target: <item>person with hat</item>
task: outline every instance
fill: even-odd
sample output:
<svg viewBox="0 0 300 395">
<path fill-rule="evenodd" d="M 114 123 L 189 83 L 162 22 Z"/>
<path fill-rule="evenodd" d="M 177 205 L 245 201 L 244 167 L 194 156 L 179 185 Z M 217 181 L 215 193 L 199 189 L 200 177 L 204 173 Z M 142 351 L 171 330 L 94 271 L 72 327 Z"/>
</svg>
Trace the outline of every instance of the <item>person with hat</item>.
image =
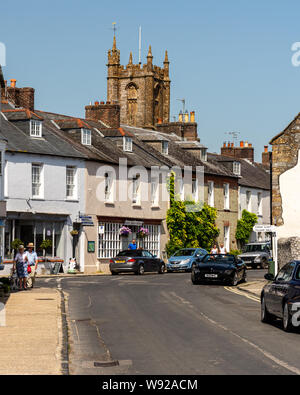
<svg viewBox="0 0 300 395">
<path fill-rule="evenodd" d="M 33 243 L 29 243 L 27 246 L 27 250 L 28 249 L 25 253 L 25 258 L 27 262 L 27 265 L 30 267 L 29 272 L 30 270 L 30 275 L 32 282 L 31 286 L 33 289 L 35 278 L 37 273 L 38 261 L 38 257 L 35 251 L 34 250 L 34 245 Z"/>
<path fill-rule="evenodd" d="M 27 288 L 27 281 L 28 273 L 27 266 L 28 266 L 27 262 L 25 258 L 25 250 L 23 245 L 19 245 L 18 252 L 15 257 L 13 267 L 13 272 L 17 271 L 17 275 L 19 280 L 19 290 L 23 289 L 26 290 Z"/>
</svg>

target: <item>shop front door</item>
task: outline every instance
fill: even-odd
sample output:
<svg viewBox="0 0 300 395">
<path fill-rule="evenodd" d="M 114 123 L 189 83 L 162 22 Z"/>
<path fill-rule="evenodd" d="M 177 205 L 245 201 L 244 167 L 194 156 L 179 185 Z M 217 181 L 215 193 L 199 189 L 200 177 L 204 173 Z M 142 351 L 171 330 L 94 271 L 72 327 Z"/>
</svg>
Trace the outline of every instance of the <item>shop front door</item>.
<svg viewBox="0 0 300 395">
<path fill-rule="evenodd" d="M 26 247 L 30 242 L 34 242 L 34 229 L 33 225 L 20 225 L 20 238 Z"/>
</svg>

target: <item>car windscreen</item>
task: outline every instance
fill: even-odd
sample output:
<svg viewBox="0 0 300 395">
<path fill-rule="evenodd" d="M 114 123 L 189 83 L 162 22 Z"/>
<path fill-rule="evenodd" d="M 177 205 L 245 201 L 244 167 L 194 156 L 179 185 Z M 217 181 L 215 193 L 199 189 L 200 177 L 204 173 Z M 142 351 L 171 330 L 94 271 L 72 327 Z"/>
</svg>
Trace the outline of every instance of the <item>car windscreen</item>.
<svg viewBox="0 0 300 395">
<path fill-rule="evenodd" d="M 235 260 L 234 261 L 234 256 L 230 255 L 207 255 L 203 258 L 202 263 L 210 263 L 217 264 L 215 263 L 226 264 L 233 264 Z"/>
<path fill-rule="evenodd" d="M 243 252 L 247 253 L 250 252 L 261 252 L 265 251 L 265 249 L 266 245 L 260 244 L 255 245 L 257 244 L 253 245 L 246 245 L 243 250 Z"/>
<path fill-rule="evenodd" d="M 142 251 L 140 250 L 125 250 L 127 251 L 123 251 L 118 254 L 117 257 L 135 257 L 142 256 Z"/>
<path fill-rule="evenodd" d="M 193 256 L 195 252 L 195 250 L 185 249 L 183 249 L 178 251 L 172 256 L 176 257 L 185 256 Z"/>
</svg>

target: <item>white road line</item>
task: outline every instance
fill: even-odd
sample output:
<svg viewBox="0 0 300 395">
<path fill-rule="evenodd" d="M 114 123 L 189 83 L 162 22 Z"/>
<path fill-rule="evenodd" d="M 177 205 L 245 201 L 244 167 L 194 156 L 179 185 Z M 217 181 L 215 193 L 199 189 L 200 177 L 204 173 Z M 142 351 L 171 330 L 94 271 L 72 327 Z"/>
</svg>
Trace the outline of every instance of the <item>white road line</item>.
<svg viewBox="0 0 300 395">
<path fill-rule="evenodd" d="M 193 310 L 193 313 L 202 317 L 215 326 L 229 333 L 248 345 L 255 349 L 261 353 L 267 358 L 278 365 L 284 368 L 297 375 L 300 375 L 300 369 L 289 364 L 279 359 L 272 354 L 262 348 L 249 340 L 245 338 L 234 332 L 225 326 L 212 319 L 202 312 L 196 311 L 195 306 L 192 305 L 191 302 L 187 301 L 183 298 L 178 295 L 174 292 L 170 292 L 171 298 L 174 302 L 174 298 L 177 298 L 178 301 Z M 165 292 L 162 293 L 166 296 Z"/>
</svg>

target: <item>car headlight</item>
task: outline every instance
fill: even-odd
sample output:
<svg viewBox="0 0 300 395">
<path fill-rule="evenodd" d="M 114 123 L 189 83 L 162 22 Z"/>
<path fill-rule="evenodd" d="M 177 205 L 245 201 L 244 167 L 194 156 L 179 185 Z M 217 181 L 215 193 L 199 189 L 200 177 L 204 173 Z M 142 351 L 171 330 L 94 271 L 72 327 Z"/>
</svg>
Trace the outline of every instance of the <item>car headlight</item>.
<svg viewBox="0 0 300 395">
<path fill-rule="evenodd" d="M 189 263 L 190 261 L 190 259 L 186 259 L 186 260 L 181 261 L 181 265 L 182 263 L 184 265 Z"/>
<path fill-rule="evenodd" d="M 259 263 L 260 261 L 260 256 L 257 256 L 254 261 L 255 263 Z"/>
</svg>

